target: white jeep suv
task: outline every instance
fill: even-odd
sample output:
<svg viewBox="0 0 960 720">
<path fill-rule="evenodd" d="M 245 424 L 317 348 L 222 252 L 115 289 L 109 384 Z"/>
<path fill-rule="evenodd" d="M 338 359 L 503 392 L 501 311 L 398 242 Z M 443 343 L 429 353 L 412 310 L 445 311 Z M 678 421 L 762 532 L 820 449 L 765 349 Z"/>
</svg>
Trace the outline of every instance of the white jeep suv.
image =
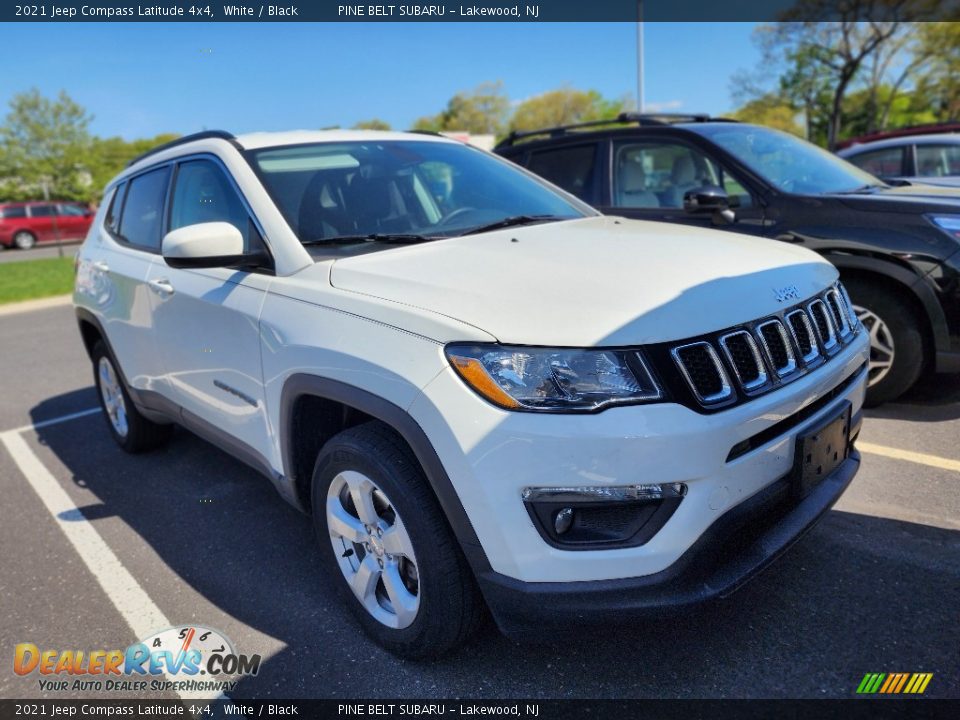
<svg viewBox="0 0 960 720">
<path fill-rule="evenodd" d="M 107 186 L 100 210 L 78 255 L 75 306 L 110 432 L 125 451 L 143 452 L 169 439 L 173 425 L 185 426 L 263 473 L 285 499 L 313 516 L 324 566 L 369 634 L 392 651 L 405 656 L 435 655 L 465 640 L 488 607 L 503 632 L 519 635 L 635 613 L 659 612 L 728 594 L 797 539 L 842 493 L 860 465 L 853 443 L 860 426 L 869 346 L 832 265 L 809 251 L 727 233 L 606 217 L 504 159 L 434 135 L 337 131 L 243 135 L 212 131 L 186 137 L 141 156 Z"/>
</svg>

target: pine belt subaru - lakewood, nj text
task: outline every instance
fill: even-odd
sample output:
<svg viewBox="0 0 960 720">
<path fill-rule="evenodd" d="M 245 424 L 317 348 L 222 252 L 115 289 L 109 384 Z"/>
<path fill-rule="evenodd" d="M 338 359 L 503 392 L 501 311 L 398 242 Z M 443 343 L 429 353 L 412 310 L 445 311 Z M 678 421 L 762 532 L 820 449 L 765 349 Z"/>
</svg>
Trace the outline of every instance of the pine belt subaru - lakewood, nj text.
<svg viewBox="0 0 960 720">
<path fill-rule="evenodd" d="M 853 444 L 860 427 L 869 344 L 834 267 L 810 250 L 707 229 L 606 217 L 514 164 L 451 139 L 417 134 L 336 131 L 233 135 L 214 130 L 180 139 L 140 157 L 111 182 L 78 258 L 75 306 L 110 433 L 125 451 L 143 452 L 167 440 L 174 423 L 190 429 L 265 474 L 284 498 L 313 516 L 325 579 L 338 587 L 366 631 L 391 651 L 406 656 L 434 655 L 465 641 L 488 607 L 502 630 L 515 636 L 596 619 L 666 611 L 729 593 L 775 558 L 831 507 L 860 466 Z"/>
</svg>

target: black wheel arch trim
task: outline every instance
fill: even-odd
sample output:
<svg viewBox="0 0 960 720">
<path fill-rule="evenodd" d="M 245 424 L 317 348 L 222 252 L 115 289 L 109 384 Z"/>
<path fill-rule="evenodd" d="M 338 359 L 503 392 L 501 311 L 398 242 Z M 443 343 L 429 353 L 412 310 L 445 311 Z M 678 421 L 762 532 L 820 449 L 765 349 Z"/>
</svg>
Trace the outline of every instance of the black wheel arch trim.
<svg viewBox="0 0 960 720">
<path fill-rule="evenodd" d="M 823 256 L 836 266 L 843 276 L 843 271 L 858 271 L 883 277 L 907 288 L 913 298 L 919 302 L 925 313 L 932 335 L 935 353 L 944 352 L 950 349 L 950 337 L 945 314 L 933 289 L 925 282 L 923 277 L 900 266 L 874 257 L 838 252 L 824 252 Z"/>
<path fill-rule="evenodd" d="M 78 328 L 81 334 L 81 338 L 89 356 L 92 360 L 92 346 L 88 346 L 85 338 L 83 334 L 82 323 L 85 322 L 93 326 L 106 346 L 123 381 L 129 392 L 130 385 L 125 376 L 107 335 L 103 326 L 99 319 L 93 312 L 86 308 L 75 305 L 75 311 L 78 321 Z"/>
<path fill-rule="evenodd" d="M 402 437 L 414 453 L 474 573 L 478 575 L 490 571 L 490 564 L 456 491 L 433 445 L 421 427 L 404 409 L 377 395 L 343 382 L 309 374 L 299 373 L 290 376 L 285 382 L 281 393 L 279 427 L 284 474 L 294 484 L 301 478 L 295 478 L 293 418 L 296 401 L 301 397 L 310 396 L 341 403 L 366 414 L 388 425 Z"/>
</svg>

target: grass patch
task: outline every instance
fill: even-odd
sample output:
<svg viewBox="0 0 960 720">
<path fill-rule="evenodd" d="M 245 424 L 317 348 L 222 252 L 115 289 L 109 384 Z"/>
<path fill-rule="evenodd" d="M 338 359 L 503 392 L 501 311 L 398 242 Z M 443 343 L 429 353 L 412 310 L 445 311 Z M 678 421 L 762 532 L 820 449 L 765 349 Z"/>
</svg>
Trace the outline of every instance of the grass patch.
<svg viewBox="0 0 960 720">
<path fill-rule="evenodd" d="M 74 283 L 73 258 L 59 258 L 19 261 L 0 263 L 0 304 L 60 295 L 72 292 Z"/>
</svg>

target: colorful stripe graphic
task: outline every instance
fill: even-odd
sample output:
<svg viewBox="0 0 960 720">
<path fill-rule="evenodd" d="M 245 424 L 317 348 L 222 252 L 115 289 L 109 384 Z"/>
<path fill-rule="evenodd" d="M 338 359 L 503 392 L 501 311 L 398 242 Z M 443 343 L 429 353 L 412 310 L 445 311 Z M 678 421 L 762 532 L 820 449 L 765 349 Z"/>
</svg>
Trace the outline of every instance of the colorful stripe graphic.
<svg viewBox="0 0 960 720">
<path fill-rule="evenodd" d="M 857 694 L 923 694 L 933 676 L 933 673 L 866 673 L 856 691 Z"/>
</svg>

